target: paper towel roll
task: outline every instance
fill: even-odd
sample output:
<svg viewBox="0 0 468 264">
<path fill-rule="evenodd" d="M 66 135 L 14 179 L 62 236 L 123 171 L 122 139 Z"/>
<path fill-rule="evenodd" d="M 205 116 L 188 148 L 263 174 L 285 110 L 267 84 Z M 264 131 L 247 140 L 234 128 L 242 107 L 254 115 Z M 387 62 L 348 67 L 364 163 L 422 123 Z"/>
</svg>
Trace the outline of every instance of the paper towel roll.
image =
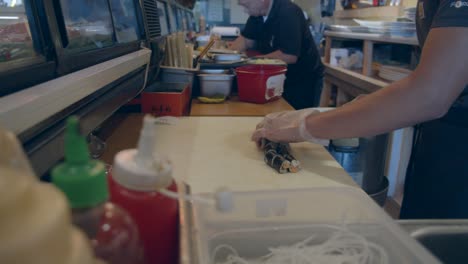
<svg viewBox="0 0 468 264">
<path fill-rule="evenodd" d="M 211 31 L 211 34 L 217 34 L 221 36 L 239 36 L 240 34 L 240 29 L 237 27 L 213 27 Z"/>
</svg>

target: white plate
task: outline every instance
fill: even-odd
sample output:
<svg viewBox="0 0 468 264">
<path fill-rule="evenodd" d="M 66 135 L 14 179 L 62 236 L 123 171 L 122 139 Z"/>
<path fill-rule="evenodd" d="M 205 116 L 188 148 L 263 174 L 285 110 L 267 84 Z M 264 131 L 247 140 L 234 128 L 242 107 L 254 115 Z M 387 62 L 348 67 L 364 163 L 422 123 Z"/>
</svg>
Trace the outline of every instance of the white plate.
<svg viewBox="0 0 468 264">
<path fill-rule="evenodd" d="M 214 54 L 214 56 L 213 56 L 215 61 L 218 62 L 236 61 L 242 60 L 241 59 L 241 55 L 239 54 Z"/>
<path fill-rule="evenodd" d="M 386 28 L 390 27 L 397 28 L 412 28 L 416 26 L 414 22 L 403 22 L 397 21 L 393 22 L 383 21 L 372 21 L 366 20 L 354 19 L 355 22 L 362 26 L 374 28 Z"/>
<path fill-rule="evenodd" d="M 213 63 L 218 64 L 231 64 L 240 63 L 246 61 L 246 59 L 240 59 L 240 60 L 224 61 L 216 61 Z"/>
<path fill-rule="evenodd" d="M 330 27 L 332 31 L 343 32 L 349 32 L 364 33 L 368 33 L 369 31 L 367 27 L 360 26 L 356 26 L 338 25 L 330 25 Z"/>
</svg>

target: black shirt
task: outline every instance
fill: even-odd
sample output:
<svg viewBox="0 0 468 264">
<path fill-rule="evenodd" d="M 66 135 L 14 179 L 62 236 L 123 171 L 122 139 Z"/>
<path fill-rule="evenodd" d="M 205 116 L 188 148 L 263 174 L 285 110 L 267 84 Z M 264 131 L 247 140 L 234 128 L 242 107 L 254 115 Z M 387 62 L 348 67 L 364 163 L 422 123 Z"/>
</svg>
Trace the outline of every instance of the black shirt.
<svg viewBox="0 0 468 264">
<path fill-rule="evenodd" d="M 255 40 L 256 44 L 255 49 L 261 53 L 266 54 L 279 50 L 286 54 L 298 56 L 298 61 L 294 64 L 288 65 L 288 78 L 293 78 L 298 77 L 304 74 L 311 75 L 322 76 L 323 68 L 317 49 L 302 11 L 297 5 L 288 0 L 272 0 L 273 4 L 267 19 L 264 23 L 263 17 L 249 17 L 242 34 L 247 39 Z"/>
<path fill-rule="evenodd" d="M 468 27 L 468 0 L 461 1 L 455 0 L 419 0 L 417 8 L 417 18 L 418 36 L 421 47 L 422 47 L 431 28 L 448 27 Z"/>
<path fill-rule="evenodd" d="M 417 8 L 417 29 L 420 46 L 423 47 L 428 34 L 429 34 L 430 29 L 434 28 L 449 27 L 468 27 L 468 0 L 461 1 L 459 0 L 419 0 Z M 464 107 L 468 107 L 468 83 L 459 100 L 454 104 Z"/>
</svg>

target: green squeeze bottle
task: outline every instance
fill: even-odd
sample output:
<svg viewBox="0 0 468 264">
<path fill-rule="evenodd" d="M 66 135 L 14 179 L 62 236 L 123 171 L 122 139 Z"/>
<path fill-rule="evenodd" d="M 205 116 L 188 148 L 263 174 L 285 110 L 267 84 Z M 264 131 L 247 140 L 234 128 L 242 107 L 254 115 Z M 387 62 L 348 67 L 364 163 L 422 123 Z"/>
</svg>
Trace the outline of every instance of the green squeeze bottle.
<svg viewBox="0 0 468 264">
<path fill-rule="evenodd" d="M 105 165 L 100 161 L 91 159 L 85 137 L 79 133 L 79 120 L 75 117 L 70 117 L 67 121 L 67 126 L 65 134 L 65 161 L 53 168 L 51 175 L 53 183 L 64 192 L 72 208 L 72 220 L 90 239 L 96 256 L 111 264 L 138 264 L 143 263 L 144 254 L 136 225 L 126 211 L 117 205 L 108 201 L 109 197 Z"/>
</svg>

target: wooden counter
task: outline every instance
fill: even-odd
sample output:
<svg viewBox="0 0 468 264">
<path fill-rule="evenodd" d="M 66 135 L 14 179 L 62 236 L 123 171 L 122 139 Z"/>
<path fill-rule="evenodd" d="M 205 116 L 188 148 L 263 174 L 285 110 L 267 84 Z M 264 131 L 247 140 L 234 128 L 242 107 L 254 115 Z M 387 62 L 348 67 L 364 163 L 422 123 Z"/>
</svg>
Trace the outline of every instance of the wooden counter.
<svg viewBox="0 0 468 264">
<path fill-rule="evenodd" d="M 282 98 L 275 101 L 264 104 L 256 104 L 239 101 L 238 96 L 232 96 L 225 103 L 219 104 L 208 104 L 200 103 L 197 98 L 192 100 L 191 111 L 191 116 L 264 116 L 270 113 L 295 109 Z M 105 138 L 107 145 L 106 149 L 100 159 L 109 164 L 113 163 L 113 158 L 116 153 L 124 149 L 133 148 L 137 145 L 140 130 L 142 126 L 142 121 L 144 114 L 140 113 L 116 113 L 112 118 L 111 122 L 108 122 L 106 130 L 109 131 L 109 136 Z"/>
<path fill-rule="evenodd" d="M 290 110 L 295 110 L 292 106 L 287 103 L 285 99 L 281 98 L 277 100 L 263 104 L 256 104 L 244 102 L 239 101 L 238 96 L 231 96 L 228 100 L 221 104 L 208 104 L 200 103 L 198 99 L 193 99 L 192 102 L 190 115 L 193 116 L 264 116 L 270 113 L 275 112 Z"/>
<path fill-rule="evenodd" d="M 263 162 L 263 152 L 256 148 L 255 144 L 250 141 L 250 136 L 261 117 L 183 117 L 174 125 L 166 125 L 157 127 L 155 132 L 157 137 L 155 149 L 158 153 L 168 156 L 174 165 L 173 175 L 176 179 L 188 183 L 194 193 L 212 192 L 219 187 L 224 186 L 236 191 L 317 187 L 338 186 L 357 186 L 344 170 L 322 146 L 310 143 L 292 144 L 292 154 L 302 162 L 303 168 L 299 173 L 279 174 Z M 143 114 L 128 114 L 120 123 L 115 126 L 114 131 L 107 140 L 107 148 L 102 158 L 106 163 L 112 163 L 113 157 L 120 150 L 136 147 L 142 122 Z"/>
<path fill-rule="evenodd" d="M 238 97 L 233 97 L 222 104 L 201 104 L 196 98 L 192 102 L 191 117 L 181 117 L 175 125 L 157 126 L 155 133 L 156 139 L 155 150 L 162 155 L 167 155 L 174 165 L 173 176 L 180 181 L 188 183 L 193 193 L 210 192 L 221 186 L 225 186 L 233 190 L 249 190 L 295 188 L 304 188 L 318 186 L 341 186 L 346 185 L 357 186 L 352 179 L 334 159 L 323 146 L 310 143 L 292 144 L 292 154 L 303 164 L 303 169 L 298 173 L 279 174 L 263 162 L 264 153 L 255 146 L 250 137 L 257 123 L 268 113 L 293 109 L 283 98 L 264 104 L 253 104 L 238 101 Z M 107 148 L 102 157 L 105 162 L 111 164 L 116 153 L 121 150 L 136 147 L 143 119 L 144 114 L 121 114 L 121 118 L 114 118 L 119 121 L 112 123 L 112 132 L 107 139 Z"/>
<path fill-rule="evenodd" d="M 264 153 L 249 139 L 257 123 L 261 121 L 262 117 L 190 117 L 180 119 L 176 125 L 161 125 L 156 128 L 155 134 L 157 138 L 155 150 L 169 158 L 174 165 L 173 177 L 189 184 L 192 193 L 209 193 L 214 192 L 220 187 L 226 187 L 234 191 L 243 191 L 321 187 L 357 186 L 352 179 L 334 159 L 323 146 L 311 143 L 303 143 L 291 144 L 291 152 L 302 164 L 303 169 L 297 173 L 280 174 L 265 164 L 264 159 Z"/>
</svg>

